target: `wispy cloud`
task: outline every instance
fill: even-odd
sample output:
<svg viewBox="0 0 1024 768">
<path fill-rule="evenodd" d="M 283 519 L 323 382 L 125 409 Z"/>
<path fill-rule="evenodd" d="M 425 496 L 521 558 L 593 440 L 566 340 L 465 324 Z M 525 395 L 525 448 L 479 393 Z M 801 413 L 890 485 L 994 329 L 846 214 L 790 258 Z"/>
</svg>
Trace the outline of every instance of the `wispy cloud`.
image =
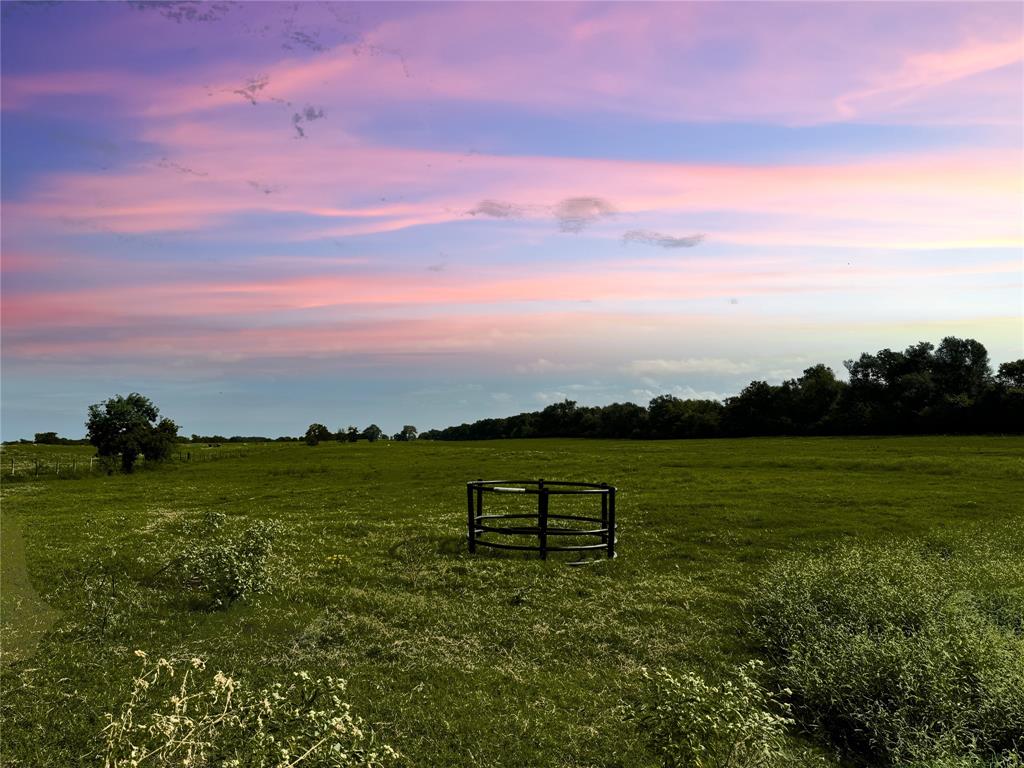
<svg viewBox="0 0 1024 768">
<path fill-rule="evenodd" d="M 598 197 L 574 197 L 564 199 L 554 206 L 553 213 L 559 222 L 560 228 L 563 232 L 579 233 L 590 224 L 614 214 L 616 209 L 605 199 Z"/>
<path fill-rule="evenodd" d="M 299 112 L 295 112 L 292 117 L 292 123 L 298 138 L 306 138 L 305 130 L 302 124 L 311 122 L 325 118 L 325 113 L 323 107 L 308 105 L 304 109 Z"/>
<path fill-rule="evenodd" d="M 734 375 L 751 372 L 756 368 L 751 362 L 739 362 L 722 358 L 686 358 L 684 359 L 650 359 L 633 361 L 623 368 L 624 372 L 639 376 L 656 376 L 672 374 L 715 374 Z"/>
<path fill-rule="evenodd" d="M 543 358 L 539 358 L 532 361 L 515 365 L 515 372 L 522 374 L 546 374 L 585 370 L 591 367 L 588 363 L 553 361 Z"/>
<path fill-rule="evenodd" d="M 486 199 L 481 201 L 473 208 L 467 211 L 467 215 L 475 216 L 479 215 L 494 218 L 498 218 L 502 219 L 522 217 L 526 212 L 526 208 L 509 202 L 497 200 Z"/>
<path fill-rule="evenodd" d="M 624 244 L 633 242 L 653 245 L 670 249 L 695 247 L 705 240 L 705 235 L 699 234 L 682 237 L 674 236 L 648 230 L 629 230 L 622 237 Z"/>
<path fill-rule="evenodd" d="M 588 225 L 614 214 L 616 209 L 604 198 L 593 196 L 565 198 L 553 205 L 535 204 L 524 205 L 493 199 L 483 199 L 473 208 L 467 211 L 467 215 L 504 219 L 514 219 L 529 216 L 540 216 L 553 217 L 558 223 L 560 231 L 570 233 L 578 233 L 584 230 Z"/>
</svg>

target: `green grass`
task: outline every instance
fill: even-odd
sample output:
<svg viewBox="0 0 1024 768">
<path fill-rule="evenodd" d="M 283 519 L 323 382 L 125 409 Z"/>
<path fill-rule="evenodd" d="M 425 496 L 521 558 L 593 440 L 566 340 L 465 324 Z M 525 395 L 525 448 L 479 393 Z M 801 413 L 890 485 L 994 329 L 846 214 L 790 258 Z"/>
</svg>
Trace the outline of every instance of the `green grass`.
<svg viewBox="0 0 1024 768">
<path fill-rule="evenodd" d="M 843 542 L 882 543 L 901 537 L 965 537 L 1020 522 L 1024 438 L 765 439 L 661 442 L 547 440 L 462 443 L 255 445 L 219 461 L 174 463 L 125 476 L 4 480 L 4 538 L 12 516 L 23 530 L 30 583 L 61 616 L 31 657 L 4 664 L 2 713 L 3 765 L 95 765 L 96 736 L 129 690 L 138 648 L 155 655 L 196 656 L 257 686 L 268 685 L 295 670 L 347 678 L 352 708 L 414 765 L 562 766 L 654 764 L 643 735 L 622 714 L 644 687 L 641 668 L 667 666 L 713 677 L 756 655 L 746 607 L 759 580 L 781 557 L 830 549 Z M 611 482 L 619 488 L 620 558 L 583 568 L 465 551 L 465 480 L 478 478 L 535 477 Z M 233 531 L 258 518 L 280 521 L 285 529 L 276 558 L 275 591 L 243 599 L 226 611 L 201 611 L 155 571 L 174 558 L 204 511 L 224 512 Z M 5 568 L 3 591 L 13 585 Z"/>
</svg>

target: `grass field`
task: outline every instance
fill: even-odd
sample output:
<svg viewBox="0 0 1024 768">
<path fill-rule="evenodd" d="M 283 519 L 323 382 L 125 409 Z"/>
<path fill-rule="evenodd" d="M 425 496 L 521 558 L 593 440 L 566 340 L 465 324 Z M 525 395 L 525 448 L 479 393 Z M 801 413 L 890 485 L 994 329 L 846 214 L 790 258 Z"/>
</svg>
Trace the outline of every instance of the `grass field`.
<svg viewBox="0 0 1024 768">
<path fill-rule="evenodd" d="M 768 568 L 799 552 L 827 552 L 844 543 L 880 544 L 925 539 L 954 543 L 998 532 L 999 545 L 1020 556 L 1024 438 L 776 439 L 652 442 L 542 440 L 468 443 L 257 444 L 220 461 L 173 463 L 128 475 L 3 479 L 4 582 L 3 765 L 96 765 L 99 733 L 131 689 L 139 648 L 155 656 L 195 657 L 260 687 L 300 670 L 348 679 L 347 699 L 380 738 L 418 766 L 625 766 L 657 764 L 644 732 L 625 714 L 644 689 L 643 667 L 689 670 L 712 679 L 759 653 L 748 629 L 749 604 Z M 481 553 L 470 557 L 465 548 L 465 481 L 480 478 L 531 477 L 609 482 L 618 486 L 619 558 L 582 567 Z M 199 521 L 209 512 L 224 513 L 229 530 L 259 519 L 283 524 L 272 560 L 272 592 L 243 598 L 225 610 L 207 610 L 158 572 L 191 540 L 205 535 Z M 802 759 L 837 765 L 828 749 L 813 747 Z M 51 628 L 41 637 L 22 628 L 27 621 Z M 31 585 L 17 574 L 21 546 Z M 8 604 L 8 593 L 20 599 L 21 615 Z M 92 449 L 59 448 L 88 457 Z"/>
</svg>

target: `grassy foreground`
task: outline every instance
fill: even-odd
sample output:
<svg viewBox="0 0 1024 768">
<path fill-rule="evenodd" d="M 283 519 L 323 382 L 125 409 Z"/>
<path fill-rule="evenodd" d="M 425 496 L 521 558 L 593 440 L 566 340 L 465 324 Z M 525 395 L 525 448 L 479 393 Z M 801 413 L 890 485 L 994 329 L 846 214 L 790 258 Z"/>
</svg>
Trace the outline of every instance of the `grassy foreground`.
<svg viewBox="0 0 1024 768">
<path fill-rule="evenodd" d="M 749 604 L 771 566 L 795 553 L 826 552 L 843 542 L 873 545 L 903 538 L 954 541 L 1020 525 L 1024 438 L 775 439 L 655 442 L 549 440 L 460 443 L 265 445 L 219 461 L 175 463 L 127 476 L 3 480 L 4 561 L 22 543 L 32 588 L 4 569 L 2 764 L 29 766 L 97 765 L 98 735 L 129 694 L 138 667 L 137 648 L 155 656 L 198 657 L 256 687 L 268 686 L 299 670 L 348 679 L 347 699 L 381 739 L 415 765 L 547 766 L 650 765 L 657 761 L 643 733 L 624 713 L 643 694 L 645 667 L 687 670 L 712 678 L 759 653 L 749 630 Z M 536 477 L 611 482 L 619 487 L 620 558 L 583 568 L 465 551 L 465 480 L 477 478 Z M 282 524 L 273 561 L 271 593 L 244 598 L 225 610 L 206 610 L 158 573 L 204 531 L 199 523 L 208 512 L 224 513 L 228 527 L 266 519 Z M 6 602 L 11 588 L 24 591 L 37 616 L 56 623 L 31 649 Z M 11 632 L 19 632 L 18 653 L 9 655 Z M 23 541 L 8 536 L 14 519 Z M 834 763 L 824 749 L 815 758 Z"/>
</svg>

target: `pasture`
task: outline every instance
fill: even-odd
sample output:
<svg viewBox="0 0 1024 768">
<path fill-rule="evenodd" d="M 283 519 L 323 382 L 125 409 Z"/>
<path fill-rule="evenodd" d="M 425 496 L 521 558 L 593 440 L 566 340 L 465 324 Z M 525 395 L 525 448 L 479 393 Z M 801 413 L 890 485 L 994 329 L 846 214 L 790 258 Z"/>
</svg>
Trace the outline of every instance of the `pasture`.
<svg viewBox="0 0 1024 768">
<path fill-rule="evenodd" d="M 151 657 L 199 658 L 258 689 L 300 672 L 347 679 L 346 700 L 405 764 L 423 766 L 638 766 L 659 764 L 656 746 L 630 713 L 649 686 L 644 670 L 666 669 L 715 679 L 761 652 L 751 629 L 751 605 L 775 565 L 797 555 L 828 553 L 841 546 L 933 546 L 953 560 L 988 551 L 999 563 L 1022 558 L 1021 522 L 1024 438 L 1018 437 L 764 439 L 647 442 L 571 440 L 251 445 L 215 461 L 171 462 L 125 475 L 3 476 L 3 630 L 2 765 L 102 765 L 100 732 L 129 696 L 142 649 Z M 579 567 L 481 551 L 471 557 L 465 547 L 465 481 L 503 476 L 608 482 L 618 486 L 619 558 Z M 228 532 L 261 520 L 280 524 L 269 561 L 268 590 L 215 610 L 166 577 L 182 550 L 213 535 L 205 525 L 213 513 Z M 830 743 L 791 727 L 792 763 L 838 765 Z M 1004 568 L 994 589 L 1020 599 L 1024 576 Z M 48 455 L 51 449 L 16 446 L 18 462 Z M 91 447 L 53 449 L 88 461 Z"/>
</svg>

